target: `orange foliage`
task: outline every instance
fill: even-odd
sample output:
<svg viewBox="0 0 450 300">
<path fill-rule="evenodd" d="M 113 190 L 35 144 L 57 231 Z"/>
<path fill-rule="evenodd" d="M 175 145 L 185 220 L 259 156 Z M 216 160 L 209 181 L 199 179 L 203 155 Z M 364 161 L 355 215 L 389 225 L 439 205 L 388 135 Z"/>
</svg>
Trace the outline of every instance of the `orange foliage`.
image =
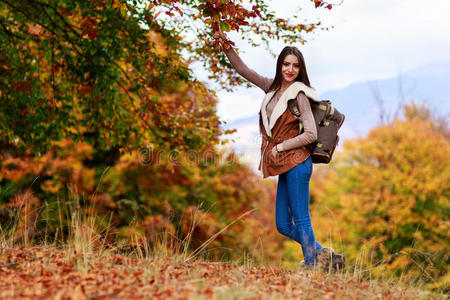
<svg viewBox="0 0 450 300">
<path fill-rule="evenodd" d="M 69 230 L 73 216 L 73 207 L 78 205 L 83 212 L 98 218 L 96 225 L 100 231 L 112 233 L 117 240 L 123 240 L 133 247 L 140 246 L 144 237 L 152 247 L 162 243 L 172 251 L 183 248 L 181 241 L 189 240 L 188 246 L 193 251 L 230 223 L 252 209 L 257 209 L 231 226 L 215 238 L 204 250 L 209 257 L 243 259 L 244 253 L 257 261 L 282 260 L 282 237 L 275 229 L 274 212 L 275 185 L 270 181 L 261 184 L 261 179 L 246 167 L 240 164 L 234 155 L 226 156 L 218 150 L 209 150 L 196 152 L 151 150 L 121 155 L 116 164 L 107 168 L 89 164 L 97 155 L 93 147 L 84 143 L 64 140 L 53 145 L 50 150 L 39 157 L 24 156 L 20 158 L 2 157 L 1 162 L 2 185 L 11 187 L 10 193 L 3 194 L 1 210 L 17 207 L 18 214 L 24 216 L 17 235 L 25 234 L 25 229 L 30 223 L 33 228 L 31 236 L 38 238 L 41 234 L 65 236 Z M 27 188 L 31 197 L 14 197 L 22 190 Z M 23 203 L 34 203 L 25 207 Z"/>
</svg>

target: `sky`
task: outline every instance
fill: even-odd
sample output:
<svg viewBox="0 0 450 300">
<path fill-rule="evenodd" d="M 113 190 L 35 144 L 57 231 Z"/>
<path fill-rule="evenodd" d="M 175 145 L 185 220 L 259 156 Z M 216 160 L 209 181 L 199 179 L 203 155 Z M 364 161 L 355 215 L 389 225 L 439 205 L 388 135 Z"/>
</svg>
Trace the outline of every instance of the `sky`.
<svg viewBox="0 0 450 300">
<path fill-rule="evenodd" d="M 283 1 L 272 1 L 272 8 L 278 17 L 291 18 L 295 10 L 299 21 L 314 22 L 320 20 L 323 26 L 334 27 L 327 30 L 318 30 L 311 34 L 303 37 L 308 43 L 296 45 L 303 53 L 311 83 L 320 94 L 326 91 L 342 88 L 352 83 L 370 80 L 382 79 L 397 76 L 403 72 L 430 64 L 450 63 L 450 23 L 448 16 L 450 9 L 450 0 L 343 0 L 341 4 L 334 6 L 332 10 L 321 8 L 315 10 L 313 2 L 306 0 L 285 0 Z M 228 122 L 258 114 L 264 93 L 256 87 L 248 89 L 242 87 L 230 92 L 218 90 L 218 114 L 222 120 Z M 272 57 L 264 47 L 252 47 L 245 41 L 240 39 L 239 33 L 233 32 L 228 36 L 236 43 L 241 57 L 248 66 L 264 76 L 273 77 L 275 73 L 276 58 Z M 280 42 L 272 42 L 271 49 L 278 54 L 285 45 Z M 200 80 L 208 82 L 205 70 L 196 70 Z M 341 3 L 337 0 L 329 3 Z"/>
</svg>

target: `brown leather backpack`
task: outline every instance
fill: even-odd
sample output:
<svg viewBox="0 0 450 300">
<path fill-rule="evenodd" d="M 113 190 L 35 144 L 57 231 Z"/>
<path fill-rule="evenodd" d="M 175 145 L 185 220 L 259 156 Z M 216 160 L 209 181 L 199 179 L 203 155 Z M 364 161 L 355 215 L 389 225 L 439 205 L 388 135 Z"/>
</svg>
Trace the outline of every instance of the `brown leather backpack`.
<svg viewBox="0 0 450 300">
<path fill-rule="evenodd" d="M 333 153 L 339 141 L 338 131 L 344 122 L 345 116 L 332 106 L 331 101 L 327 100 L 315 101 L 309 99 L 309 100 L 314 117 L 317 129 L 317 140 L 313 143 L 306 146 L 307 149 L 311 152 L 312 162 L 315 163 L 328 163 L 331 161 Z M 288 101 L 288 107 L 291 112 L 299 121 L 299 131 L 301 134 L 304 130 L 296 100 L 295 98 Z"/>
</svg>

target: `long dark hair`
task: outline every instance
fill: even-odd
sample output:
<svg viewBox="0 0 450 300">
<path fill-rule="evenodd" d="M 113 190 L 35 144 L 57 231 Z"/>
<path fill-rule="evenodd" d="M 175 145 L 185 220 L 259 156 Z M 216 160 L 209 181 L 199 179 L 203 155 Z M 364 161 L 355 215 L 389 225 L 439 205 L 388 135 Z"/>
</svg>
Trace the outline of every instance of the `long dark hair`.
<svg viewBox="0 0 450 300">
<path fill-rule="evenodd" d="M 304 58 L 302 54 L 299 49 L 293 46 L 285 46 L 280 53 L 277 60 L 276 70 L 276 74 L 273 82 L 268 91 L 268 92 L 276 90 L 281 87 L 282 77 L 281 71 L 282 65 L 286 56 L 290 54 L 295 55 L 298 59 L 300 66 L 300 70 L 298 75 L 295 79 L 295 81 L 299 81 L 310 87 L 310 83 L 305 64 Z"/>
</svg>

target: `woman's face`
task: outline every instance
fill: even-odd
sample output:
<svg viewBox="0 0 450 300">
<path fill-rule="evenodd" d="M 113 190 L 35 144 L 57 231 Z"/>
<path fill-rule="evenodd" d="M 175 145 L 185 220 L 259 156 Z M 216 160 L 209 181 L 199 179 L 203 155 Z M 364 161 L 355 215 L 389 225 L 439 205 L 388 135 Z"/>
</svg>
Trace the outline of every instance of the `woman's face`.
<svg viewBox="0 0 450 300">
<path fill-rule="evenodd" d="M 289 83 L 294 81 L 297 77 L 299 73 L 300 69 L 300 65 L 297 56 L 293 55 L 294 54 L 290 54 L 285 57 L 281 68 L 282 78 L 284 82 Z"/>
</svg>

